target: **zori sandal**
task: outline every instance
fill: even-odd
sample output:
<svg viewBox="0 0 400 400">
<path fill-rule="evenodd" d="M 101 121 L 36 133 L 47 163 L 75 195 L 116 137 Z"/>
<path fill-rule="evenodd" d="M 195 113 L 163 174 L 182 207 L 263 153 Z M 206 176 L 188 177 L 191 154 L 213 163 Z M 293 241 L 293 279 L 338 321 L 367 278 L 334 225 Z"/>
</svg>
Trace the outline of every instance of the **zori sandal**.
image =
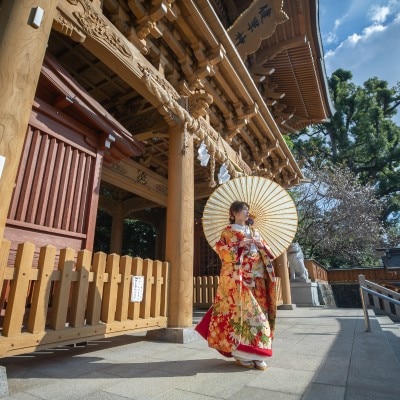
<svg viewBox="0 0 400 400">
<path fill-rule="evenodd" d="M 245 368 L 254 368 L 254 363 L 251 361 L 247 361 L 235 360 L 236 364 L 237 364 Z"/>
<path fill-rule="evenodd" d="M 266 365 L 265 361 L 261 361 L 255 360 L 254 363 L 256 369 L 261 370 L 266 370 L 267 368 L 267 363 Z"/>
</svg>

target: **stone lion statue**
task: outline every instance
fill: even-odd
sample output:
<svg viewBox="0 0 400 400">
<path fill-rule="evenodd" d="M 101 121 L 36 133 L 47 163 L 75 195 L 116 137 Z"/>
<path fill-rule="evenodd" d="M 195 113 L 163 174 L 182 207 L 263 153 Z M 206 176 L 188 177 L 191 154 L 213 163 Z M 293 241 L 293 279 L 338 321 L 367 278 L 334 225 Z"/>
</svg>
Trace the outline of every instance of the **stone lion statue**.
<svg viewBox="0 0 400 400">
<path fill-rule="evenodd" d="M 303 279 L 308 279 L 308 272 L 305 266 L 304 261 L 304 256 L 300 246 L 298 243 L 294 242 L 289 247 L 287 251 L 289 271 L 290 279 L 294 279 L 298 278 Z"/>
</svg>

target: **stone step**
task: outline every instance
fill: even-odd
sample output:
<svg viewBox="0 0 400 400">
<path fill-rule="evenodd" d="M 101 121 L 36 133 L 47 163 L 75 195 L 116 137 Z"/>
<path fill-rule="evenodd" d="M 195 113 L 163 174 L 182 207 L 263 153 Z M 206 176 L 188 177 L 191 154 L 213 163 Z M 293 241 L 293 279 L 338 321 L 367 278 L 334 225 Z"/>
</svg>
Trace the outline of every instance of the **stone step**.
<svg viewBox="0 0 400 400">
<path fill-rule="evenodd" d="M 400 366 L 400 323 L 392 321 L 391 318 L 385 315 L 376 315 L 376 318 L 385 334 L 385 336 L 396 357 Z"/>
</svg>

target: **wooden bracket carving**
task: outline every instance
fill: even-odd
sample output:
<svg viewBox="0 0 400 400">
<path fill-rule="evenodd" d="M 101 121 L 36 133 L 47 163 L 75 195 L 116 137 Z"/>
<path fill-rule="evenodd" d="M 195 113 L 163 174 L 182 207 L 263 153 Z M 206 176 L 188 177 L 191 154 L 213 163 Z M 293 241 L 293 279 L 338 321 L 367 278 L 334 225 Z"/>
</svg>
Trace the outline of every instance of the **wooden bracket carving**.
<svg viewBox="0 0 400 400">
<path fill-rule="evenodd" d="M 189 111 L 194 118 L 204 117 L 208 112 L 209 106 L 213 103 L 213 99 L 211 95 L 207 93 L 203 93 L 199 92 L 189 96 Z"/>
<path fill-rule="evenodd" d="M 161 1 L 150 10 L 150 12 L 141 18 L 138 19 L 139 26 L 137 31 L 137 35 L 140 39 L 144 39 L 150 34 L 155 38 L 160 38 L 163 34 L 164 26 L 158 23 L 162 18 L 167 17 L 171 21 L 177 18 L 177 15 L 172 8 L 172 4 L 168 1 Z M 132 2 L 130 1 L 130 7 Z"/>
<path fill-rule="evenodd" d="M 78 26 L 77 32 L 79 29 L 86 35 L 108 47 L 116 51 L 126 58 L 132 58 L 132 54 L 130 50 L 108 23 L 101 13 L 87 0 L 67 0 L 64 2 L 60 2 L 58 7 L 62 11 L 64 18 L 68 20 L 72 25 L 73 27 Z M 58 22 L 58 27 L 63 29 L 63 33 L 65 34 L 65 26 L 63 27 L 62 22 Z M 69 3 L 72 7 L 68 7 L 65 3 Z"/>
<path fill-rule="evenodd" d="M 273 161 L 273 165 L 272 172 L 277 173 L 281 173 L 281 172 L 283 168 L 288 166 L 289 164 L 289 159 L 285 158 L 286 159 L 274 159 Z"/>
<path fill-rule="evenodd" d="M 86 35 L 69 19 L 61 12 L 57 9 L 57 14 L 53 22 L 53 29 L 58 32 L 64 35 L 69 37 L 76 42 L 81 43 L 85 41 Z"/>
</svg>

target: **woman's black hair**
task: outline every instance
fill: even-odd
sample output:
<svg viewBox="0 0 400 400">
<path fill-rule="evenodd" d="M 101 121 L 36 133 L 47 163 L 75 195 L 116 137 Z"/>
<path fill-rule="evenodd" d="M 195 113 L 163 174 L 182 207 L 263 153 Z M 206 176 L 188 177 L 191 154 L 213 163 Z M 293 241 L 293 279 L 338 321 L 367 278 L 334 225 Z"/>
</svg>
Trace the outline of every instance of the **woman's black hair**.
<svg viewBox="0 0 400 400">
<path fill-rule="evenodd" d="M 237 213 L 241 211 L 246 207 L 249 208 L 249 206 L 246 202 L 240 201 L 234 201 L 231 205 L 229 211 L 229 221 L 232 225 L 235 221 L 235 218 L 234 213 Z"/>
</svg>

